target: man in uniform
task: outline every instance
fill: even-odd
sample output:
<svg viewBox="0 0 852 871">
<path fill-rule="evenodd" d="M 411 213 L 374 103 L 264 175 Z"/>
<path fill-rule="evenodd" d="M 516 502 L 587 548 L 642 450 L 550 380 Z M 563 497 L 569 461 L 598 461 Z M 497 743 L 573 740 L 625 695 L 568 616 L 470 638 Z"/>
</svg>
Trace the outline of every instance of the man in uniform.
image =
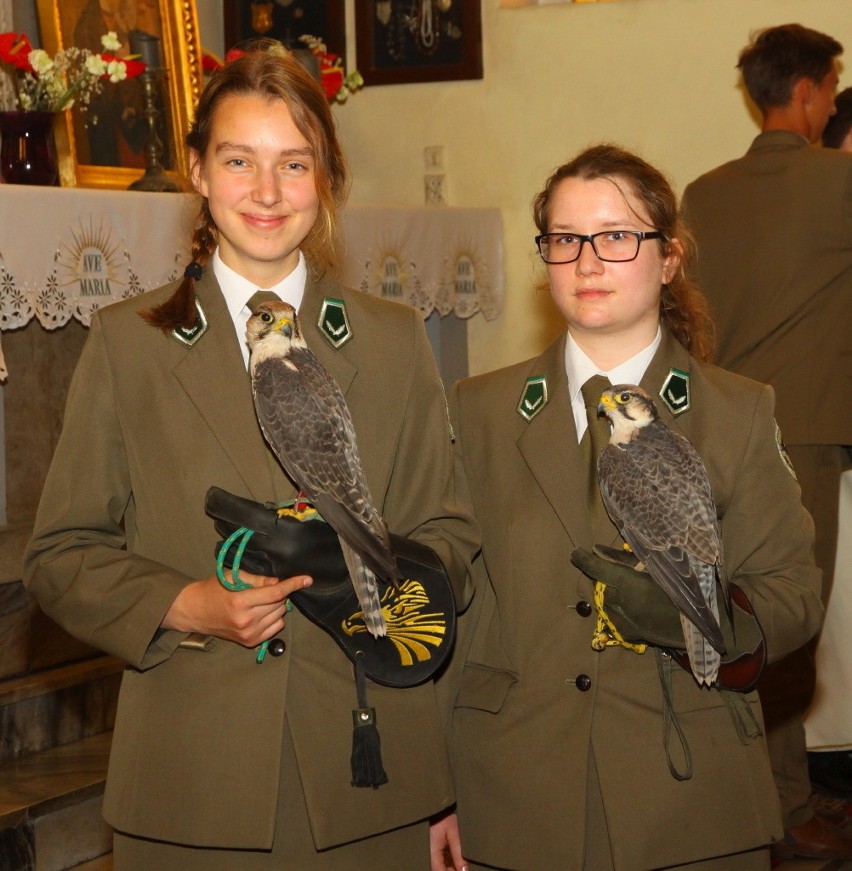
<svg viewBox="0 0 852 871">
<path fill-rule="evenodd" d="M 698 279 L 712 306 L 718 330 L 718 364 L 774 386 L 777 397 L 777 418 L 802 490 L 802 500 L 814 518 L 816 533 L 815 560 L 823 572 L 823 603 L 828 601 L 835 561 L 840 475 L 849 462 L 849 446 L 852 442 L 852 338 L 848 326 L 852 289 L 852 161 L 846 153 L 814 147 L 834 110 L 838 75 L 836 60 L 843 48 L 835 39 L 795 23 L 762 30 L 740 54 L 739 63 L 746 89 L 762 115 L 762 130 L 743 157 L 722 165 L 691 183 L 684 192 L 683 209 L 698 242 Z M 813 650 L 803 649 L 768 668 L 760 685 L 774 775 L 785 815 L 786 839 L 775 848 L 779 856 L 811 856 L 817 858 L 852 858 L 852 839 L 841 834 L 810 803 L 811 787 L 802 718 L 813 689 Z M 836 763 L 850 765 L 849 754 L 838 752 Z"/>
</svg>

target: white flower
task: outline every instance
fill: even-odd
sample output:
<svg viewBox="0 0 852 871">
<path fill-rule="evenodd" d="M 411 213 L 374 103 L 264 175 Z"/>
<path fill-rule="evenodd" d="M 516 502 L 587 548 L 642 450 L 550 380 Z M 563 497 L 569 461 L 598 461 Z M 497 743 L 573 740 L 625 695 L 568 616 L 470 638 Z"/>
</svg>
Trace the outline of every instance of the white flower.
<svg viewBox="0 0 852 871">
<path fill-rule="evenodd" d="M 107 64 L 100 55 L 88 55 L 85 60 L 85 64 L 86 70 L 90 75 L 98 77 L 102 76 L 107 70 Z"/>
<path fill-rule="evenodd" d="M 29 53 L 28 58 L 29 62 L 36 74 L 41 76 L 51 71 L 54 67 L 54 63 L 46 51 L 39 49 L 35 49 Z"/>
<path fill-rule="evenodd" d="M 101 43 L 105 50 L 112 52 L 116 51 L 121 47 L 121 43 L 117 36 L 116 32 L 111 31 L 101 37 Z"/>
<path fill-rule="evenodd" d="M 124 62 L 117 60 L 111 60 L 107 66 L 107 70 L 111 82 L 116 83 L 127 78 L 127 70 L 126 65 Z"/>
</svg>

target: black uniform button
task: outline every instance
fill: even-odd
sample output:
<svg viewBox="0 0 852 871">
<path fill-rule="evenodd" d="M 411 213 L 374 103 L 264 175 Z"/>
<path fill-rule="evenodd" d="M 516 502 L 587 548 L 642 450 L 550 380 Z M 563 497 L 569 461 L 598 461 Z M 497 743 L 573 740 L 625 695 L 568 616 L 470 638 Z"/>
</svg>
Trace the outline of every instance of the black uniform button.
<svg viewBox="0 0 852 871">
<path fill-rule="evenodd" d="M 587 617 L 591 615 L 592 611 L 592 606 L 590 602 L 583 600 L 579 600 L 575 606 L 579 615 L 583 617 Z"/>
<path fill-rule="evenodd" d="M 271 655 L 277 657 L 281 656 L 285 652 L 286 644 L 283 639 L 276 637 L 269 641 L 268 650 Z"/>
<path fill-rule="evenodd" d="M 585 674 L 580 674 L 575 679 L 575 684 L 578 690 L 582 692 L 586 692 L 591 688 L 592 682 L 591 678 Z"/>
</svg>

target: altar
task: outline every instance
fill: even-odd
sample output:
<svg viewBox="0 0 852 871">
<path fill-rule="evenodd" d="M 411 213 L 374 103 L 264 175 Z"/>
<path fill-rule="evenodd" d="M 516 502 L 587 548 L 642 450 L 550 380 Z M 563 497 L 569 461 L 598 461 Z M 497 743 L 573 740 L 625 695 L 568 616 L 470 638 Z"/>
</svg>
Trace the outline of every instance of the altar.
<svg viewBox="0 0 852 871">
<path fill-rule="evenodd" d="M 87 327 L 93 313 L 103 305 L 132 296 L 179 277 L 190 258 L 188 244 L 200 200 L 194 195 L 0 185 L 0 331 L 16 330 L 35 318 L 47 331 L 63 327 L 72 317 Z M 341 280 L 362 291 L 412 305 L 426 317 L 436 312 L 441 318 L 451 313 L 463 320 L 481 312 L 488 320 L 498 316 L 502 299 L 502 222 L 498 208 L 411 207 L 349 204 L 342 214 Z M 0 381 L 9 377 L 0 344 Z"/>
<path fill-rule="evenodd" d="M 100 307 L 143 292 L 179 277 L 190 259 L 189 242 L 200 200 L 194 195 L 0 185 L 0 341 L 14 347 L 18 370 L 10 353 L 8 366 L 0 343 L 0 444 L 5 444 L 5 461 L 0 456 L 0 525 L 31 520 L 61 423 L 65 391 L 92 316 Z M 341 215 L 340 278 L 349 286 L 415 307 L 423 316 L 445 383 L 467 374 L 466 320 L 477 314 L 491 320 L 499 314 L 503 297 L 501 212 L 496 208 L 407 207 L 351 204 Z"/>
</svg>

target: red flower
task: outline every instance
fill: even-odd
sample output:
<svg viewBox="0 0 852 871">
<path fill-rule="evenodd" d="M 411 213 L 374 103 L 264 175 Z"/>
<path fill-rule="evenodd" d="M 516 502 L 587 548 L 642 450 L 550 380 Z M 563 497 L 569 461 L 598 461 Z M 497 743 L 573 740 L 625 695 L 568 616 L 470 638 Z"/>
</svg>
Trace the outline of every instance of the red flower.
<svg viewBox="0 0 852 871">
<path fill-rule="evenodd" d="M 3 33 L 0 37 L 0 60 L 24 72 L 29 72 L 33 71 L 28 59 L 29 54 L 33 49 L 27 37 L 23 34 Z"/>
<path fill-rule="evenodd" d="M 214 55 L 206 51 L 202 51 L 202 68 L 204 73 L 211 73 L 223 68 L 223 63 Z"/>
<path fill-rule="evenodd" d="M 321 77 L 321 83 L 327 99 L 332 100 L 340 90 L 343 84 L 344 76 L 344 72 L 341 60 L 337 55 L 326 53 L 317 53 L 318 57 Z"/>
<path fill-rule="evenodd" d="M 225 63 L 227 64 L 236 60 L 246 54 L 246 51 L 238 48 L 232 48 L 227 51 L 225 58 Z"/>
</svg>

